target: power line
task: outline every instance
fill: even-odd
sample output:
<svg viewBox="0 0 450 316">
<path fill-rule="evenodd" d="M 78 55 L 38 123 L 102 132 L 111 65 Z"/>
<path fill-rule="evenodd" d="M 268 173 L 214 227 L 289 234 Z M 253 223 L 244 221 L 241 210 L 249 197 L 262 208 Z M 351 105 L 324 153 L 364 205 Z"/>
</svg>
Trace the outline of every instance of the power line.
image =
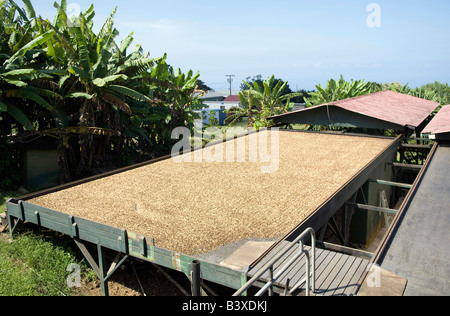
<svg viewBox="0 0 450 316">
<path fill-rule="evenodd" d="M 232 95 L 232 84 L 233 80 L 232 78 L 236 76 L 234 75 L 226 75 L 227 78 L 228 76 L 228 80 L 227 80 L 230 85 L 230 95 Z"/>
</svg>

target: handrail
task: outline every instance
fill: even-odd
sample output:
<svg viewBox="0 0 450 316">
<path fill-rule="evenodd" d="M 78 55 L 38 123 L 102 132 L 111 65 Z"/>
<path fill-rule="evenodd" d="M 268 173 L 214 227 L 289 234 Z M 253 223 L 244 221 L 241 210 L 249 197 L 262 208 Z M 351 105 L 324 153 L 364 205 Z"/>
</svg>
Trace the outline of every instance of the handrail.
<svg viewBox="0 0 450 316">
<path fill-rule="evenodd" d="M 273 296 L 273 286 L 276 280 L 299 258 L 304 254 L 306 259 L 306 277 L 298 282 L 290 291 L 291 294 L 304 283 L 306 282 L 306 295 L 309 296 L 311 292 L 315 293 L 315 262 L 316 238 L 314 229 L 308 228 L 289 245 L 288 245 L 265 265 L 242 287 L 232 296 L 240 296 L 256 282 L 257 282 L 262 275 L 269 270 L 270 280 L 257 292 L 255 296 L 260 296 L 266 292 L 269 288 L 269 295 Z M 273 275 L 274 271 L 274 265 L 290 250 L 297 245 L 299 243 L 299 252 L 284 266 L 279 270 L 275 276 Z M 311 250 L 305 250 L 303 239 L 308 236 L 311 236 Z"/>
</svg>

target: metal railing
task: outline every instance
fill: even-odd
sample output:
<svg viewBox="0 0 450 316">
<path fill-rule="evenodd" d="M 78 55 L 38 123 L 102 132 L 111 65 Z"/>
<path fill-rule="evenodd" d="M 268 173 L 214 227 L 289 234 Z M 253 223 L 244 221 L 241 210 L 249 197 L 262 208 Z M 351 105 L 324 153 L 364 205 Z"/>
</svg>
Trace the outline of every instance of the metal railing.
<svg viewBox="0 0 450 316">
<path fill-rule="evenodd" d="M 269 271 L 269 280 L 254 296 L 260 296 L 269 290 L 269 295 L 273 296 L 274 293 L 273 288 L 274 284 L 286 271 L 289 268 L 303 255 L 305 255 L 306 261 L 306 276 L 292 287 L 289 292 L 292 293 L 298 289 L 302 284 L 306 283 L 306 296 L 309 296 L 315 292 L 315 261 L 316 239 L 315 232 L 312 228 L 308 228 L 289 245 L 288 245 L 265 265 L 241 288 L 232 296 L 240 296 L 259 280 L 263 274 Z M 289 251 L 298 245 L 299 250 L 281 269 L 277 269 L 275 276 L 274 273 L 274 265 Z M 311 249 L 305 249 L 304 241 L 305 237 L 311 237 Z"/>
</svg>

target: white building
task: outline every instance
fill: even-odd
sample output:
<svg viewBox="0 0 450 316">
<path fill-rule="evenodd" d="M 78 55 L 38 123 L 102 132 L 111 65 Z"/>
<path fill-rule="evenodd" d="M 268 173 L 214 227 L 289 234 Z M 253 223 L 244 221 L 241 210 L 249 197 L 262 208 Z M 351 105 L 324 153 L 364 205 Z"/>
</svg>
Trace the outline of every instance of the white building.
<svg viewBox="0 0 450 316">
<path fill-rule="evenodd" d="M 207 108 L 202 109 L 203 124 L 209 124 L 209 120 L 213 111 L 214 116 L 220 124 L 218 125 L 223 125 L 225 120 L 227 116 L 223 111 L 228 110 L 234 107 L 240 107 L 241 105 L 238 95 L 229 95 L 229 93 L 217 91 L 213 91 L 206 94 L 200 98 L 203 104 L 207 106 Z"/>
</svg>

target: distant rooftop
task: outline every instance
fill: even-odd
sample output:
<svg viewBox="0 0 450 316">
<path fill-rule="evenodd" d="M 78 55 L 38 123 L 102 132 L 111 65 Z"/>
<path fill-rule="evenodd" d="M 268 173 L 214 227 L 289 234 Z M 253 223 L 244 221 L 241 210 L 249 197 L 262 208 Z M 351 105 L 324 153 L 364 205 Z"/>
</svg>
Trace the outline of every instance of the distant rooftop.
<svg viewBox="0 0 450 316">
<path fill-rule="evenodd" d="M 221 99 L 220 101 L 224 100 L 231 95 L 229 90 L 227 91 L 209 91 L 204 95 L 199 98 L 202 99 L 210 99 L 214 98 L 215 99 L 219 98 Z M 234 94 L 237 92 L 232 91 L 234 96 Z M 218 99 L 217 101 L 219 101 Z"/>
<path fill-rule="evenodd" d="M 226 102 L 240 102 L 239 95 L 230 95 L 223 101 Z"/>
</svg>

